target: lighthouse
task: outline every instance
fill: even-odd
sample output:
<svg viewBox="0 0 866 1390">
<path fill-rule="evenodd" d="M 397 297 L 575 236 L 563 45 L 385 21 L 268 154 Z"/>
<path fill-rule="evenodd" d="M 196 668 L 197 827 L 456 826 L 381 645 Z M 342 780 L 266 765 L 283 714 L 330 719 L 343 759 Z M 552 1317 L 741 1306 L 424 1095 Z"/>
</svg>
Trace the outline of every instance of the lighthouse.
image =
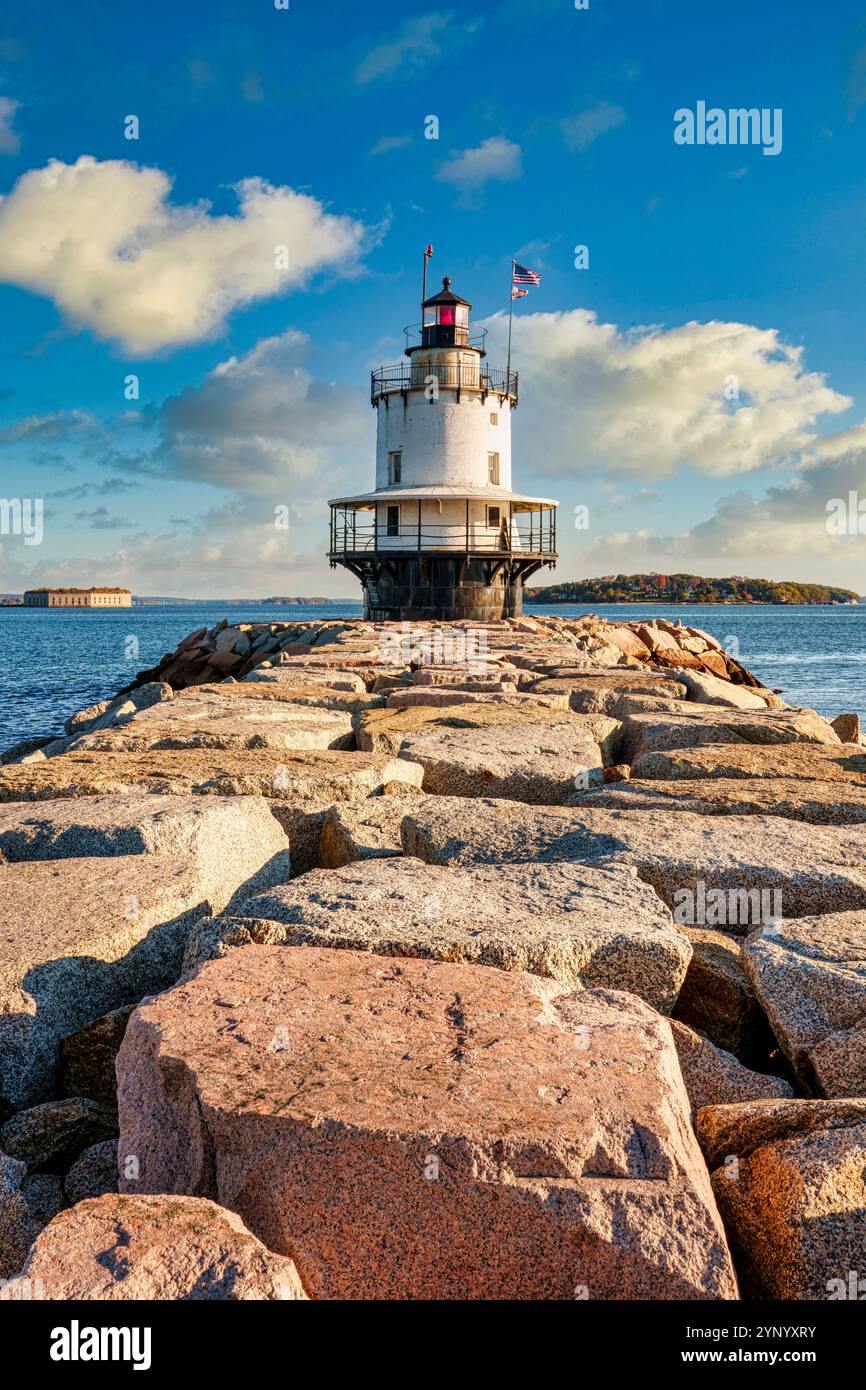
<svg viewBox="0 0 866 1390">
<path fill-rule="evenodd" d="M 455 293 L 447 275 L 439 292 L 421 302 L 421 323 L 404 329 L 406 363 L 375 369 L 371 375 L 371 403 L 378 413 L 375 489 L 330 501 L 330 564 L 345 566 L 361 581 L 366 617 L 382 620 L 437 619 L 494 619 L 521 614 L 524 582 L 538 569 L 556 562 L 556 501 L 512 491 L 511 419 L 519 399 L 517 371 L 488 367 L 485 346 L 486 330 L 472 330 L 469 302 Z"/>
</svg>

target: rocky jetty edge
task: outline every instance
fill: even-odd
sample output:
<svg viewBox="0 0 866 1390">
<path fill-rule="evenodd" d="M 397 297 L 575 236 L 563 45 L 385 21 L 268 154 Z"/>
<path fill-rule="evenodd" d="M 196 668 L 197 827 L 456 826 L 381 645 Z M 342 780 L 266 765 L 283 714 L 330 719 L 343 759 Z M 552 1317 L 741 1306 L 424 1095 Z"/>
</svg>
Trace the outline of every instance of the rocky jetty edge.
<svg viewBox="0 0 866 1390">
<path fill-rule="evenodd" d="M 0 1296 L 51 1299 L 824 1299 L 850 1297 L 851 1271 L 866 1271 L 866 753 L 857 716 L 791 708 L 698 629 L 660 620 L 613 624 L 593 616 L 462 623 L 285 622 L 201 628 L 115 699 L 73 715 L 63 737 L 29 741 L 3 754 L 0 769 Z"/>
</svg>

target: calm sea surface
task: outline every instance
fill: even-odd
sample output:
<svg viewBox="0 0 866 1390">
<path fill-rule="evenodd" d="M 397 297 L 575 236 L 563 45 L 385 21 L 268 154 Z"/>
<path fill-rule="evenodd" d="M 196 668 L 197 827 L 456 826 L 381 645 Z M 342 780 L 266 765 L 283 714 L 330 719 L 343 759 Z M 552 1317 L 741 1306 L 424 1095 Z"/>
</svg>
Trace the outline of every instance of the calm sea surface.
<svg viewBox="0 0 866 1390">
<path fill-rule="evenodd" d="M 332 605 L 255 607 L 225 604 L 135 608 L 129 611 L 76 613 L 0 607 L 0 750 L 26 737 L 61 730 L 65 717 L 87 705 L 112 696 L 140 669 L 152 666 L 190 631 L 218 620 L 262 622 L 361 616 L 361 604 L 346 602 Z M 653 614 L 703 628 L 719 639 L 769 687 L 780 690 L 789 703 L 808 706 L 830 716 L 855 709 L 866 719 L 866 606 L 794 606 L 652 605 L 607 605 L 597 610 L 606 617 L 636 620 Z M 527 606 L 526 611 L 571 616 L 593 611 L 588 605 Z M 137 655 L 129 656 L 131 638 L 139 645 Z"/>
</svg>

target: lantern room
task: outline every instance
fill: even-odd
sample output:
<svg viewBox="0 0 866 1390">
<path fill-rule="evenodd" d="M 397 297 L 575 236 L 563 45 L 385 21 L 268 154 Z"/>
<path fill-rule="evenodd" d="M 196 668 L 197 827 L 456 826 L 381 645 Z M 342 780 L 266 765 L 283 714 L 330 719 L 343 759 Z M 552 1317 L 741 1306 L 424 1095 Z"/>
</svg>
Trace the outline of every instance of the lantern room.
<svg viewBox="0 0 866 1390">
<path fill-rule="evenodd" d="M 452 292 L 450 277 L 444 276 L 442 291 L 422 302 L 422 324 L 421 347 L 445 347 L 466 346 L 469 342 L 469 313 L 472 304 Z"/>
</svg>

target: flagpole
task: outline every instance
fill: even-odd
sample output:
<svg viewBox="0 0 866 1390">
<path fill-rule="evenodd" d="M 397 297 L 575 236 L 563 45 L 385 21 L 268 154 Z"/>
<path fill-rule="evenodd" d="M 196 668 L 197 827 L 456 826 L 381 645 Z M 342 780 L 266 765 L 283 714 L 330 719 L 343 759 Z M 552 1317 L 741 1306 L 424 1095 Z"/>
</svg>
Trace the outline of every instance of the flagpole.
<svg viewBox="0 0 866 1390">
<path fill-rule="evenodd" d="M 511 351 L 514 293 L 514 277 L 515 259 L 511 258 L 511 274 L 509 292 L 510 296 L 509 305 L 509 320 L 507 361 L 506 378 L 506 390 L 508 390 L 510 383 L 510 373 Z"/>
</svg>

